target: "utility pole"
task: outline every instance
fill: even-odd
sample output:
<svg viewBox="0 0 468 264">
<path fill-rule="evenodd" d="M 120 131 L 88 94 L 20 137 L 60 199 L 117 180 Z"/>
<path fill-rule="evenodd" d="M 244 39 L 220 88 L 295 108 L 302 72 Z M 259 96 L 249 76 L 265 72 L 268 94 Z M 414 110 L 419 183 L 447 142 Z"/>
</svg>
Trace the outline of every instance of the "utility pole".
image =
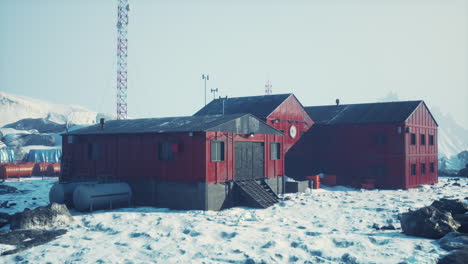
<svg viewBox="0 0 468 264">
<path fill-rule="evenodd" d="M 213 100 L 215 100 L 216 94 L 218 92 L 218 88 L 214 88 L 214 90 L 212 87 L 211 92 L 212 94 L 213 92 Z"/>
<path fill-rule="evenodd" d="M 206 106 L 206 93 L 207 89 L 206 87 L 206 83 L 209 79 L 209 75 L 207 74 L 202 74 L 202 80 L 204 80 L 204 102 Z"/>
</svg>

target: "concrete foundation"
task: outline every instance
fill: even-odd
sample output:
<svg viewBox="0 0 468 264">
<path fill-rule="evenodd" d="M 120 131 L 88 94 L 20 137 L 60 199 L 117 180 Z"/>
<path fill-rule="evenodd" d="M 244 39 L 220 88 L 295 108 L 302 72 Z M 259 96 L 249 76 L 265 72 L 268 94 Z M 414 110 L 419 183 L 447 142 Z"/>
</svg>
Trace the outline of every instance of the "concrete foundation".
<svg viewBox="0 0 468 264">
<path fill-rule="evenodd" d="M 128 182 L 132 189 L 134 198 L 133 203 L 138 206 L 152 206 L 182 210 L 220 210 L 239 205 L 239 198 L 233 182 L 217 183 L 195 182 L 169 182 L 145 180 L 137 181 Z M 276 194 L 283 194 L 284 187 L 283 176 L 276 178 L 266 178 L 265 181 Z"/>
<path fill-rule="evenodd" d="M 286 192 L 289 193 L 296 193 L 301 192 L 299 193 L 305 192 L 306 189 L 309 188 L 309 181 L 298 181 L 296 182 L 286 182 Z"/>
</svg>

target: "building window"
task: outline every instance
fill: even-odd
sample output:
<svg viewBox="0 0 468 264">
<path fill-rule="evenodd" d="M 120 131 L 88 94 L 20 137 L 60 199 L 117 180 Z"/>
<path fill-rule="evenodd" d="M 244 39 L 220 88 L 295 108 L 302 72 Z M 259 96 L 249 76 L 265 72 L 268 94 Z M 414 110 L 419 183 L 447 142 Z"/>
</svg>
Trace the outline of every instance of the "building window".
<svg viewBox="0 0 468 264">
<path fill-rule="evenodd" d="M 416 134 L 415 133 L 411 133 L 411 145 L 416 145 Z"/>
<path fill-rule="evenodd" d="M 430 146 L 434 145 L 434 135 L 429 135 L 429 145 L 432 145 Z"/>
<path fill-rule="evenodd" d="M 378 166 L 374 166 L 372 170 L 372 173 L 375 178 L 382 178 L 387 176 L 388 172 L 387 167 L 384 165 L 376 165 Z"/>
<path fill-rule="evenodd" d="M 430 173 L 434 173 L 435 171 L 435 166 L 434 162 L 431 162 L 430 165 Z"/>
<path fill-rule="evenodd" d="M 224 141 L 211 141 L 211 161 L 214 162 L 220 162 L 224 161 Z"/>
<path fill-rule="evenodd" d="M 387 134 L 383 132 L 382 133 L 376 134 L 374 137 L 374 143 L 377 145 L 383 145 L 387 144 Z"/>
<path fill-rule="evenodd" d="M 88 158 L 89 160 L 93 160 L 95 161 L 100 159 L 100 144 L 98 143 L 93 142 L 88 144 Z"/>
<path fill-rule="evenodd" d="M 280 160 L 281 153 L 280 150 L 280 143 L 278 142 L 272 142 L 271 145 L 271 151 L 270 156 L 271 160 Z"/>
<path fill-rule="evenodd" d="M 425 134 L 421 134 L 420 137 L 420 145 L 426 145 L 426 135 Z"/>
<path fill-rule="evenodd" d="M 411 175 L 414 176 L 416 175 L 416 164 L 411 164 Z"/>
<path fill-rule="evenodd" d="M 426 164 L 425 163 L 421 163 L 420 167 L 421 165 L 421 174 L 424 175 L 426 174 Z"/>
<path fill-rule="evenodd" d="M 174 160 L 174 156 L 173 147 L 174 143 L 172 142 L 160 142 L 159 145 L 159 160 L 164 161 L 170 161 Z"/>
<path fill-rule="evenodd" d="M 70 136 L 67 136 L 67 142 L 68 144 L 72 144 L 76 143 L 77 139 L 76 141 L 76 136 L 72 135 L 68 135 Z"/>
</svg>

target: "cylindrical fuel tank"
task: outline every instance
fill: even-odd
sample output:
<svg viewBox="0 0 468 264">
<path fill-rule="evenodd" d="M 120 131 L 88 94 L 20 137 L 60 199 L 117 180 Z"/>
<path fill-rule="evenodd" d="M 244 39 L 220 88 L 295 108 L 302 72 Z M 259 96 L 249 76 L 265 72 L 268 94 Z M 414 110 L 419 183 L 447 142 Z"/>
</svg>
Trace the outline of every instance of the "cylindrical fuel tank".
<svg viewBox="0 0 468 264">
<path fill-rule="evenodd" d="M 113 208 L 129 206 L 130 204 L 132 192 L 130 186 L 126 183 L 109 183 L 107 184 L 91 184 L 81 185 L 76 188 L 73 194 L 73 202 L 76 210 L 81 211 L 91 211 L 99 209 L 111 209 Z"/>
<path fill-rule="evenodd" d="M 23 163 L 19 164 L 4 164 L 0 166 L 0 179 L 7 179 L 13 177 L 31 177 L 33 168 L 34 167 L 34 163 Z"/>
<path fill-rule="evenodd" d="M 61 204 L 65 204 L 68 208 L 72 208 L 74 207 L 73 200 L 73 193 L 76 188 L 80 185 L 87 184 L 91 184 L 95 182 L 78 182 L 66 183 L 62 183 L 56 182 L 52 187 L 49 192 L 49 197 L 50 203 L 54 203 L 53 202 Z"/>
<path fill-rule="evenodd" d="M 32 173 L 33 176 L 42 176 L 46 174 L 47 168 L 47 166 L 51 163 L 42 162 L 40 163 L 36 163 L 33 168 Z"/>
<path fill-rule="evenodd" d="M 48 176 L 58 176 L 60 172 L 60 163 L 52 163 L 47 166 L 46 173 L 45 175 Z"/>
</svg>

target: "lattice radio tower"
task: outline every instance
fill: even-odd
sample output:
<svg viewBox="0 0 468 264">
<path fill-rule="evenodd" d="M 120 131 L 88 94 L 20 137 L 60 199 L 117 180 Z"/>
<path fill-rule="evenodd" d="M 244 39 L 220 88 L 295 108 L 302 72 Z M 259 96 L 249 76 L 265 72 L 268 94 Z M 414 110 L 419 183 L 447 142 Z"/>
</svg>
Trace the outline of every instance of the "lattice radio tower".
<svg viewBox="0 0 468 264">
<path fill-rule="evenodd" d="M 128 24 L 129 0 L 118 0 L 118 12 L 117 31 L 118 35 L 117 52 L 117 120 L 127 119 L 127 64 L 128 38 L 127 40 Z"/>
<path fill-rule="evenodd" d="M 265 85 L 265 95 L 271 95 L 272 93 L 272 86 L 270 81 L 269 79 Z"/>
</svg>

